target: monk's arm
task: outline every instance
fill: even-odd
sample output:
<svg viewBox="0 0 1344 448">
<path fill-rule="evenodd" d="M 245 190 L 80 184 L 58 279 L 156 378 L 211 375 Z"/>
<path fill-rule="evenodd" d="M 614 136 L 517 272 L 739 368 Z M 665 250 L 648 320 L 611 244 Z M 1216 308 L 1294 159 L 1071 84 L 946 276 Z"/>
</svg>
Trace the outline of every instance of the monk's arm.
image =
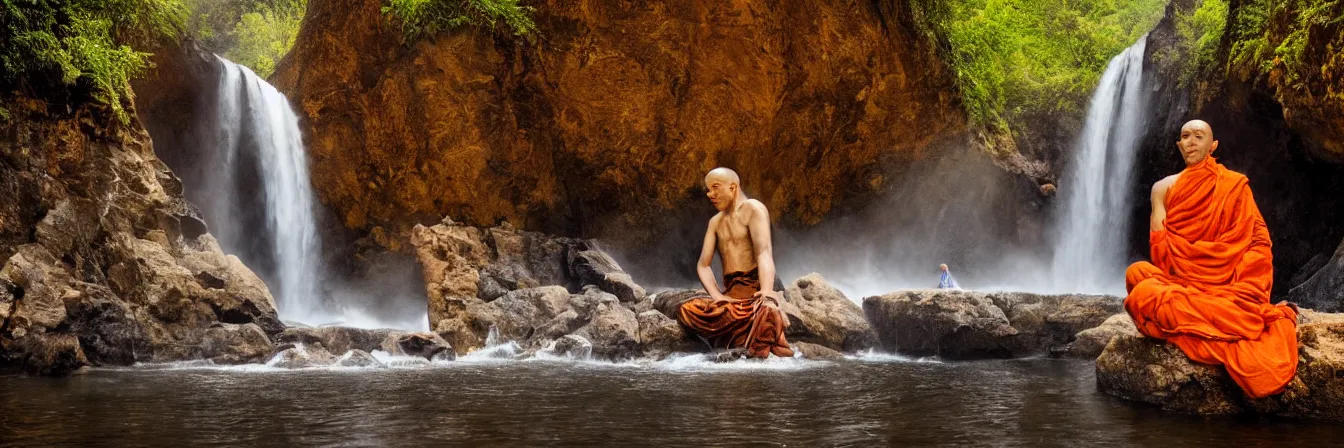
<svg viewBox="0 0 1344 448">
<path fill-rule="evenodd" d="M 761 294 L 766 295 L 772 295 L 776 271 L 774 263 L 768 211 L 764 205 L 758 202 L 753 204 L 753 212 L 749 222 L 749 231 L 756 258 L 761 285 Z"/>
<path fill-rule="evenodd" d="M 1150 219 L 1150 230 L 1156 232 L 1164 230 L 1164 223 L 1166 216 L 1166 210 L 1165 197 L 1168 190 L 1175 182 L 1176 176 L 1170 176 L 1155 183 L 1152 189 L 1151 202 L 1152 200 L 1152 213 Z"/>
<path fill-rule="evenodd" d="M 717 215 L 711 219 L 704 240 L 701 254 L 697 263 L 697 274 L 703 285 L 707 293 L 715 300 L 725 300 L 726 298 L 721 291 L 712 271 L 712 263 L 716 242 L 715 230 L 717 227 L 721 215 Z"/>
</svg>

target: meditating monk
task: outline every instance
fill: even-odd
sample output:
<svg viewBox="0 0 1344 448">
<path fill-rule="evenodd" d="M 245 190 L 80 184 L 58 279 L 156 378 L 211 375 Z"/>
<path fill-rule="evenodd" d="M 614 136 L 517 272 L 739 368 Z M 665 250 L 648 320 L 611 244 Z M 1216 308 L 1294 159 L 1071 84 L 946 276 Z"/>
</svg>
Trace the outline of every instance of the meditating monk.
<svg viewBox="0 0 1344 448">
<path fill-rule="evenodd" d="M 759 201 L 747 198 L 741 189 L 739 176 L 731 169 L 715 168 L 704 178 L 708 197 L 719 213 L 710 219 L 697 269 L 698 276 L 709 296 L 690 299 L 678 309 L 678 320 L 691 331 L 705 339 L 714 348 L 746 348 L 747 355 L 754 358 L 767 358 L 771 353 L 780 357 L 790 357 L 794 355 L 783 334 L 788 320 L 779 310 L 780 294 L 773 290 L 775 276 L 768 209 Z M 722 262 L 724 289 L 720 290 L 712 271 L 711 263 L 716 250 Z"/>
<path fill-rule="evenodd" d="M 1298 360 L 1295 306 L 1270 303 L 1273 274 L 1270 236 L 1244 175 L 1228 170 L 1210 155 L 1219 146 L 1209 125 L 1197 119 L 1184 125 L 1177 145 L 1187 166 L 1181 173 L 1160 180 L 1153 186 L 1150 244 L 1152 262 L 1137 262 L 1127 268 L 1125 308 L 1143 334 L 1175 343 L 1194 362 L 1224 366 L 1239 386 L 1251 397 L 1260 398 L 1281 392 L 1294 375 Z"/>
</svg>

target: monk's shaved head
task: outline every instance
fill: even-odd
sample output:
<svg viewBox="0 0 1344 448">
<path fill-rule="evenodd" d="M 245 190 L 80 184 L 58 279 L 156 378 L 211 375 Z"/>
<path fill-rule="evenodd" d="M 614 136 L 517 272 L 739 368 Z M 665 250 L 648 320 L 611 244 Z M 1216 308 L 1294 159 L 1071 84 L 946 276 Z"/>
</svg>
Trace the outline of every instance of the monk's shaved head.
<svg viewBox="0 0 1344 448">
<path fill-rule="evenodd" d="M 1213 136 L 1213 131 L 1210 125 L 1205 121 L 1196 119 L 1189 121 L 1183 125 L 1182 130 L 1183 132 L 1187 131 L 1203 130 L 1211 139 Z"/>
<path fill-rule="evenodd" d="M 718 180 L 727 183 L 740 185 L 740 179 L 738 175 L 734 170 L 724 167 L 720 167 L 712 170 L 706 175 L 705 180 L 706 184 L 710 183 L 713 180 Z"/>
<path fill-rule="evenodd" d="M 1213 136 L 1213 131 L 1209 123 L 1201 120 L 1191 120 L 1183 125 L 1178 142 L 1178 149 L 1187 166 L 1193 166 L 1208 158 L 1213 151 L 1217 149 L 1218 143 Z"/>
</svg>

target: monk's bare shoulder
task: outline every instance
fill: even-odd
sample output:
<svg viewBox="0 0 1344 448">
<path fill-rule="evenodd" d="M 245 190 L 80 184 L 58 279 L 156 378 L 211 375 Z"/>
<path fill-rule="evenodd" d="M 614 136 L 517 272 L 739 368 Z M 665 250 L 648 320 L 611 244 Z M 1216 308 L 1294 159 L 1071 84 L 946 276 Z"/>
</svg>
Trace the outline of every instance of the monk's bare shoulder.
<svg viewBox="0 0 1344 448">
<path fill-rule="evenodd" d="M 1179 173 L 1164 178 L 1155 183 L 1152 190 L 1152 199 L 1155 204 L 1165 204 L 1165 197 L 1168 190 L 1175 184 L 1179 177 Z"/>
<path fill-rule="evenodd" d="M 708 225 L 711 230 L 716 228 L 724 215 L 724 212 L 717 212 L 714 216 L 710 218 Z"/>
<path fill-rule="evenodd" d="M 747 199 L 746 206 L 750 208 L 753 214 L 759 213 L 760 214 L 768 219 L 769 213 L 767 207 L 760 201 L 756 199 Z"/>
</svg>

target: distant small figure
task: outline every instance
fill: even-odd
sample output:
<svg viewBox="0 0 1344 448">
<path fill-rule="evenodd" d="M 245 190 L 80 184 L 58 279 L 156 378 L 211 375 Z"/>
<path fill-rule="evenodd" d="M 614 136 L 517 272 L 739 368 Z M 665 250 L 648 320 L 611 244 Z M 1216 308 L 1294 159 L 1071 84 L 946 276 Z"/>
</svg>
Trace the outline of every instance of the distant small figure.
<svg viewBox="0 0 1344 448">
<path fill-rule="evenodd" d="M 961 289 L 954 278 L 951 274 L 946 264 L 940 264 L 941 275 L 938 287 L 940 289 Z"/>
</svg>

